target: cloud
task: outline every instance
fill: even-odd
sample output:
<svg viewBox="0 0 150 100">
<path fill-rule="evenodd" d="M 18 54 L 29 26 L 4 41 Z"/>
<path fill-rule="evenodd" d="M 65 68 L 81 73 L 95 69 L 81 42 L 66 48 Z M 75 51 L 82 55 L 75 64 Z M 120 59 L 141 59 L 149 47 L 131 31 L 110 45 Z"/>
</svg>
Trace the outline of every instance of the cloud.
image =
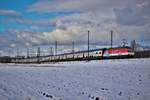
<svg viewBox="0 0 150 100">
<path fill-rule="evenodd" d="M 122 5 L 124 2 L 124 0 L 113 0 L 113 2 L 111 2 L 108 0 L 56 0 L 52 1 L 46 0 L 40 0 L 40 1 L 35 3 L 28 7 L 28 11 L 31 12 L 43 12 L 41 13 L 46 12 L 61 12 L 76 11 L 103 11 L 107 9 L 109 9 L 113 6 L 114 7 L 122 6 Z"/>
<path fill-rule="evenodd" d="M 150 22 L 150 12 L 149 14 L 148 9 L 150 9 L 150 2 L 147 0 L 138 0 L 141 2 L 136 2 L 126 6 L 125 8 L 121 8 L 115 9 L 114 10 L 116 17 L 118 23 L 122 25 L 141 25 L 141 26 L 146 24 Z"/>
<path fill-rule="evenodd" d="M 20 16 L 20 13 L 14 10 L 0 10 L 0 15 L 3 16 L 12 16 L 10 17 L 14 16 L 15 17 Z"/>
<path fill-rule="evenodd" d="M 0 46 L 1 50 L 3 48 L 7 48 L 12 47 L 9 45 L 15 43 L 19 42 L 19 41 L 11 39 L 11 37 L 7 38 L 9 37 L 1 36 L 0 39 L 0 44 L 1 42 Z"/>
<path fill-rule="evenodd" d="M 86 2 L 87 6 L 88 7 L 92 7 L 90 6 L 89 5 L 90 0 L 81 0 L 83 1 L 77 0 L 72 1 L 70 0 L 60 0 L 62 1 L 58 0 L 53 1 L 43 0 L 45 1 L 40 0 L 40 1 L 30 6 L 28 10 L 30 12 L 50 12 L 55 11 L 53 12 L 58 11 L 56 12 L 65 11 L 63 12 L 67 11 L 66 12 L 68 11 L 79 10 L 81 11 L 82 9 L 79 9 L 82 7 L 83 8 L 83 4 L 84 6 L 83 2 Z M 94 4 L 93 3 L 95 4 L 96 3 L 94 2 L 90 4 Z M 96 1 L 98 0 L 93 0 Z"/>
<path fill-rule="evenodd" d="M 45 19 L 41 20 L 43 19 L 38 20 L 34 20 L 22 18 L 18 19 L 15 19 L 16 22 L 20 24 L 28 25 L 35 26 L 51 26 L 52 27 L 56 25 L 50 21 L 51 20 L 47 19 L 49 20 Z"/>
<path fill-rule="evenodd" d="M 13 43 L 11 44 L 10 45 L 11 48 L 15 48 L 16 46 L 17 45 Z"/>
<path fill-rule="evenodd" d="M 0 38 L 0 43 L 6 43 L 7 41 L 7 40 L 1 37 Z"/>
<path fill-rule="evenodd" d="M 126 25 L 143 25 L 149 22 L 150 18 L 150 14 L 149 11 L 150 7 L 150 3 L 149 0 L 113 0 L 113 2 L 112 2 L 108 0 L 71 0 L 56 0 L 52 1 L 46 0 L 40 0 L 40 1 L 35 3 L 28 7 L 28 11 L 31 12 L 47 13 L 50 12 L 65 12 L 74 11 L 89 12 L 93 12 L 93 14 L 100 14 L 106 16 L 116 16 L 116 20 L 119 24 Z"/>
<path fill-rule="evenodd" d="M 37 2 L 28 7 L 27 11 L 30 12 L 46 13 L 53 12 L 83 12 L 81 13 L 73 13 L 69 15 L 57 17 L 57 18 L 46 20 L 41 20 L 35 21 L 37 20 L 20 19 L 16 20 L 18 23 L 23 24 L 27 24 L 35 26 L 35 25 L 50 26 L 52 25 L 54 28 L 48 32 L 37 32 L 28 30 L 28 31 L 19 30 L 19 29 L 14 30 L 14 29 L 10 31 L 16 34 L 18 39 L 26 44 L 30 45 L 41 44 L 51 44 L 55 42 L 56 40 L 63 44 L 71 43 L 73 41 L 77 42 L 81 44 L 85 44 L 87 41 L 87 31 L 90 30 L 90 35 L 91 43 L 109 44 L 110 42 L 110 30 L 114 30 L 114 40 L 118 42 L 120 40 L 123 38 L 127 38 L 127 40 L 134 40 L 132 39 L 139 40 L 146 39 L 150 31 L 148 27 L 149 27 L 150 23 L 149 22 L 149 13 L 147 9 L 149 8 L 149 1 L 147 0 L 113 0 L 113 2 L 109 0 L 60 0 L 55 0 L 51 1 L 47 0 L 41 0 Z"/>
<path fill-rule="evenodd" d="M 34 32 L 28 31 L 14 30 L 10 30 L 14 33 L 15 33 L 20 40 L 24 41 L 24 43 L 37 44 L 51 44 L 55 42 L 56 40 L 63 44 L 69 44 L 73 41 L 77 42 L 81 44 L 83 43 L 83 44 L 87 43 L 87 31 L 90 30 L 90 37 L 91 43 L 96 43 L 109 44 L 108 42 L 110 39 L 110 30 L 114 30 L 114 34 L 115 40 L 118 40 L 124 36 L 130 35 L 130 39 L 135 38 L 134 33 L 135 30 L 138 30 L 136 36 L 137 39 L 139 36 L 139 27 L 135 27 L 132 29 L 129 28 L 131 27 L 121 27 L 115 22 L 113 21 L 116 19 L 100 16 L 93 16 L 93 13 L 91 12 L 92 13 L 76 14 L 60 18 L 57 18 L 53 20 L 53 23 L 55 23 L 55 29 L 49 32 Z M 128 31 L 126 30 L 131 29 Z M 124 33 L 126 34 L 123 34 Z"/>
<path fill-rule="evenodd" d="M 12 30 L 12 32 L 16 33 L 17 37 L 21 40 L 25 41 L 32 44 L 45 44 L 52 43 L 57 40 L 60 42 L 64 43 L 68 42 L 74 38 L 76 38 L 79 36 L 77 35 L 76 35 L 80 29 L 80 27 L 70 27 L 66 29 L 56 29 L 51 32 L 47 32 L 35 33 L 27 31 Z"/>
<path fill-rule="evenodd" d="M 130 8 L 125 8 L 123 9 L 116 9 L 114 10 L 116 14 L 117 18 L 117 22 L 120 24 L 125 25 L 144 25 L 146 20 L 139 14 L 135 12 Z"/>
</svg>

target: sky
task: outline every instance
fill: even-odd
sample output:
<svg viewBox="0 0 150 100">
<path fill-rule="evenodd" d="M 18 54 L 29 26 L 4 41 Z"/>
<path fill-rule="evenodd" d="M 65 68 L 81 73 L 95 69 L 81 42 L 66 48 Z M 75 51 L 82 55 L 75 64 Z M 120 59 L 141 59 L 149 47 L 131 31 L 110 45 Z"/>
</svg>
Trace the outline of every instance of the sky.
<svg viewBox="0 0 150 100">
<path fill-rule="evenodd" d="M 128 42 L 134 40 L 138 41 L 144 45 L 149 45 L 150 43 L 150 1 L 148 0 L 0 0 L 0 50 L 3 50 L 5 48 L 19 48 L 23 47 L 25 48 L 35 46 L 51 45 L 54 44 L 54 41 L 58 41 L 59 44 L 64 45 L 70 45 L 74 40 L 78 44 L 83 44 L 87 43 L 87 31 L 90 30 L 90 40 L 91 44 L 102 45 L 110 45 L 110 31 L 113 30 L 114 35 L 114 44 L 119 45 L 122 39 L 126 38 Z"/>
</svg>

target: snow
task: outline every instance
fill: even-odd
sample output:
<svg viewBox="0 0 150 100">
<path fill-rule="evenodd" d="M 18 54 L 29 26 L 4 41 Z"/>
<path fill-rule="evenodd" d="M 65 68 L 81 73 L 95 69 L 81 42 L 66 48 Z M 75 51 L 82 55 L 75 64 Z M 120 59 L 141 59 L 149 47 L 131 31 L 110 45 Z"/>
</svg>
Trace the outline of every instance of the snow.
<svg viewBox="0 0 150 100">
<path fill-rule="evenodd" d="M 0 64 L 0 100 L 149 100 L 150 96 L 150 59 L 123 59 L 121 60 L 112 60 L 81 62 L 68 62 L 52 64 L 30 64 L 26 65 L 20 64 Z"/>
</svg>

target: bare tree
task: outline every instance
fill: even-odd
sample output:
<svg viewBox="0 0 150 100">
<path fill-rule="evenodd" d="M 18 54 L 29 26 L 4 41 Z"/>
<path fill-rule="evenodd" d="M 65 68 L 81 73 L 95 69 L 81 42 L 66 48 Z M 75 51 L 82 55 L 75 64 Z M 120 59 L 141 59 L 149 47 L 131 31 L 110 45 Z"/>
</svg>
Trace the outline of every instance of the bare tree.
<svg viewBox="0 0 150 100">
<path fill-rule="evenodd" d="M 122 39 L 122 46 L 125 47 L 128 43 L 126 39 Z"/>
</svg>

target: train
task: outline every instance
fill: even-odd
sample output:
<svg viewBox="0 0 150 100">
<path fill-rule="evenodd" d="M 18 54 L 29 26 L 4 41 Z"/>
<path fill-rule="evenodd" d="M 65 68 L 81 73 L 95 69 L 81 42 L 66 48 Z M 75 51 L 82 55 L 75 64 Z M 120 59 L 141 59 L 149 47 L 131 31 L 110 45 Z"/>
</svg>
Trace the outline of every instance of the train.
<svg viewBox="0 0 150 100">
<path fill-rule="evenodd" d="M 122 58 L 129 58 L 134 57 L 135 54 L 131 48 L 127 47 L 123 47 L 119 48 L 111 48 L 104 51 L 103 58 L 108 59 L 112 59 L 115 58 L 113 59 Z"/>
<path fill-rule="evenodd" d="M 0 63 L 11 63 L 11 57 L 7 56 L 4 56 L 0 57 Z"/>
<path fill-rule="evenodd" d="M 33 57 L 18 57 L 18 58 L 16 57 L 11 59 L 11 62 L 14 63 L 41 63 L 52 62 L 56 62 L 73 61 L 80 61 L 95 60 L 112 59 L 130 58 L 134 57 L 135 54 L 133 50 L 131 49 L 133 48 L 127 47 L 114 47 L 116 48 L 111 48 L 95 49 L 87 51 L 82 51 L 67 53 L 60 54 L 54 55 L 39 56 Z"/>
</svg>

